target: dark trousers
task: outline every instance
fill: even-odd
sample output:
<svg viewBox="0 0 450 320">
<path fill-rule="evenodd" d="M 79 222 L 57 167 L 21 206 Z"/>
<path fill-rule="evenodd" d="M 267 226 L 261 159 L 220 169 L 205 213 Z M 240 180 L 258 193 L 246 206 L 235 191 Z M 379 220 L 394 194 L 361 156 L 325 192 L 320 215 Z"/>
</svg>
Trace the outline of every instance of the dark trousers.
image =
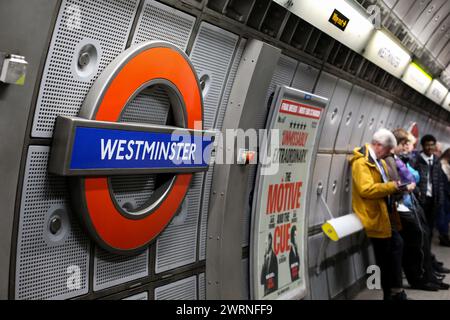
<svg viewBox="0 0 450 320">
<path fill-rule="evenodd" d="M 392 288 L 402 288 L 402 262 L 403 240 L 398 232 L 392 229 L 392 238 L 370 238 L 373 246 L 376 263 L 380 269 L 381 275 L 381 284 L 385 299 L 390 297 Z"/>
<path fill-rule="evenodd" d="M 434 199 L 431 197 L 426 197 L 426 198 L 425 202 L 421 203 L 421 205 L 424 211 L 426 219 L 427 219 L 427 223 L 429 234 L 429 246 L 431 250 L 431 242 L 433 235 L 433 230 L 435 225 L 436 219 L 436 208 L 434 203 Z"/>
</svg>

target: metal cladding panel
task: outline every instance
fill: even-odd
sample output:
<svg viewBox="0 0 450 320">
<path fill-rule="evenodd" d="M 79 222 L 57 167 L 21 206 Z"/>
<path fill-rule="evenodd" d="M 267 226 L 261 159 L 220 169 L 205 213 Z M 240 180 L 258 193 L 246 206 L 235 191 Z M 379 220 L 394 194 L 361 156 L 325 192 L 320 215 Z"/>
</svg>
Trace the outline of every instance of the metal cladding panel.
<svg viewBox="0 0 450 320">
<path fill-rule="evenodd" d="M 424 114 L 420 113 L 422 114 L 419 114 L 419 117 L 417 121 L 419 129 L 419 135 L 422 136 L 425 134 L 426 134 L 426 132 L 428 121 L 428 116 Z"/>
<path fill-rule="evenodd" d="M 418 37 L 420 33 L 424 30 L 425 26 L 429 25 L 432 20 L 432 19 L 442 6 L 445 2 L 449 2 L 446 0 L 432 0 L 425 9 L 415 21 L 414 19 L 413 26 L 411 29 L 411 33 L 417 37 Z M 448 10 L 447 8 L 447 12 L 448 14 Z"/>
<path fill-rule="evenodd" d="M 193 46 L 190 57 L 200 79 L 205 79 L 206 83 L 204 91 L 204 119 L 203 124 L 205 129 L 211 129 L 215 127 L 216 119 L 219 117 L 223 121 L 226 105 L 223 105 L 222 97 L 227 94 L 225 91 L 227 85 L 231 85 L 227 83 L 227 75 L 232 72 L 236 73 L 237 67 L 235 71 L 229 69 L 237 62 L 233 59 L 238 41 L 239 36 L 204 22 L 201 25 Z M 199 260 L 205 260 L 207 221 L 213 169 L 211 166 L 208 171 L 202 175 L 202 179 L 199 184 L 198 196 L 189 197 L 189 201 L 199 206 L 200 218 Z"/>
<path fill-rule="evenodd" d="M 124 50 L 126 45 L 136 12 L 138 4 L 138 0 L 114 0 L 110 1 L 78 0 L 64 0 L 62 3 L 51 42 L 40 87 L 33 124 L 32 137 L 48 138 L 52 137 L 54 123 L 57 115 L 76 116 L 84 99 L 96 78 L 111 61 Z M 79 63 L 79 56 L 81 52 L 86 52 L 91 55 L 89 61 L 82 67 Z"/>
<path fill-rule="evenodd" d="M 358 86 L 353 86 L 344 110 L 341 122 L 340 123 L 335 145 L 335 150 L 340 151 L 351 151 L 352 149 L 349 143 L 353 127 L 355 122 L 356 116 L 361 105 L 364 95 L 365 90 Z"/>
<path fill-rule="evenodd" d="M 137 279 L 145 277 L 149 275 L 148 264 L 149 266 L 149 253 L 147 249 L 141 254 L 129 257 L 110 253 L 105 251 L 100 248 L 96 247 L 94 263 L 94 282 L 93 286 L 94 292 Z"/>
<path fill-rule="evenodd" d="M 325 72 L 321 72 L 319 79 L 316 86 L 314 90 L 314 94 L 324 97 L 330 100 L 332 98 L 338 79 L 336 76 L 330 74 Z M 330 108 L 327 109 L 330 110 Z"/>
<path fill-rule="evenodd" d="M 446 29 L 445 33 L 439 38 L 437 40 L 435 46 L 431 49 L 430 50 L 435 57 L 438 57 L 439 62 L 440 61 L 439 57 L 441 57 L 440 54 L 444 54 L 446 51 L 443 50 L 443 49 L 448 47 L 448 41 L 449 39 L 447 35 L 449 29 Z M 430 42 L 435 39 L 431 38 L 433 39 L 430 39 Z"/>
<path fill-rule="evenodd" d="M 344 177 L 345 169 L 346 162 L 347 162 L 345 154 L 335 154 L 333 156 L 329 175 L 328 179 L 327 198 L 326 198 L 328 206 L 330 209 L 334 217 L 338 217 L 339 213 L 341 197 L 345 179 Z"/>
<path fill-rule="evenodd" d="M 344 156 L 343 171 L 343 177 L 341 183 L 342 183 L 341 190 L 339 205 L 339 211 L 338 216 L 342 216 L 353 212 L 352 205 L 352 178 L 351 165 L 349 161 L 350 156 L 346 155 Z"/>
<path fill-rule="evenodd" d="M 205 273 L 202 273 L 198 275 L 198 286 L 199 296 L 199 300 L 206 300 L 206 286 L 205 277 Z"/>
<path fill-rule="evenodd" d="M 381 107 L 381 111 L 378 120 L 378 124 L 376 129 L 382 128 L 386 128 L 388 125 L 388 119 L 390 111 L 392 107 L 392 101 L 386 99 L 382 99 L 384 100 L 384 102 Z"/>
<path fill-rule="evenodd" d="M 333 257 L 339 253 L 348 249 L 352 246 L 351 237 L 349 236 L 335 241 L 329 241 L 328 245 L 325 252 L 325 256 L 328 258 Z"/>
<path fill-rule="evenodd" d="M 445 37 L 446 32 L 449 30 L 450 26 L 450 16 L 446 16 L 445 19 L 437 29 L 433 29 L 428 37 L 425 38 L 427 48 L 429 49 L 436 57 L 439 52 L 435 52 L 436 47 L 440 41 L 448 40 L 449 39 Z M 423 35 L 428 28 L 428 27 L 424 30 L 424 31 Z M 422 37 L 422 34 L 419 36 Z"/>
<path fill-rule="evenodd" d="M 361 141 L 360 144 L 363 144 L 371 141 L 373 135 L 377 129 L 378 127 L 378 120 L 380 117 L 381 112 L 383 108 L 383 104 L 384 98 L 377 96 L 376 96 L 374 101 L 374 105 L 373 106 L 368 114 L 368 121 L 366 127 L 365 127 L 363 136 Z"/>
<path fill-rule="evenodd" d="M 326 271 L 322 271 L 319 275 L 313 274 L 311 274 L 309 278 L 310 280 L 311 296 L 312 300 L 329 300 L 330 298 L 328 284 L 328 278 L 327 273 Z"/>
<path fill-rule="evenodd" d="M 445 25 L 449 25 L 444 22 L 444 19 L 447 19 L 449 21 L 450 16 L 446 16 L 450 10 L 450 2 L 447 1 L 432 18 L 430 22 L 423 27 L 424 28 L 418 32 L 420 32 L 418 38 L 419 41 L 423 44 L 427 43 L 432 36 L 435 32 L 438 32 L 438 28 L 441 26 Z M 429 49 L 428 45 L 428 43 L 427 46 Z"/>
<path fill-rule="evenodd" d="M 363 100 L 356 116 L 355 121 L 350 140 L 350 149 L 353 150 L 353 148 L 361 146 L 361 141 L 367 124 L 369 120 L 369 114 L 373 108 L 375 101 L 375 94 L 371 93 L 372 92 L 366 90 Z"/>
<path fill-rule="evenodd" d="M 297 61 L 285 55 L 281 55 L 267 92 L 266 95 L 266 105 L 262 111 L 258 115 L 255 130 L 265 129 L 267 114 L 270 107 L 269 102 L 277 86 L 287 85 L 288 87 L 292 83 L 297 66 Z M 247 246 L 249 242 L 250 232 L 250 221 L 253 197 L 253 191 L 254 191 L 257 166 L 251 165 L 247 183 L 246 199 L 248 199 L 247 206 L 243 218 L 243 241 L 242 246 Z"/>
<path fill-rule="evenodd" d="M 344 80 L 338 80 L 332 96 L 330 100 L 328 105 L 328 109 L 324 126 L 321 133 L 319 145 L 319 150 L 333 150 L 336 139 L 337 134 L 343 113 L 351 90 L 352 84 Z"/>
<path fill-rule="evenodd" d="M 410 10 L 407 13 L 402 20 L 410 30 L 414 24 L 418 19 L 420 15 L 427 6 L 431 1 L 432 0 L 418 0 L 420 1 L 416 1 L 409 5 L 411 6 Z"/>
<path fill-rule="evenodd" d="M 177 46 L 181 49 L 185 51 L 195 22 L 195 17 L 189 15 L 183 12 L 155 1 L 153 0 L 146 0 L 141 11 L 132 41 L 132 45 L 151 40 L 162 40 L 167 41 Z"/>
<path fill-rule="evenodd" d="M 448 42 L 442 50 L 437 58 L 438 61 L 443 65 L 448 65 L 450 61 L 450 42 Z"/>
<path fill-rule="evenodd" d="M 155 288 L 154 294 L 155 300 L 197 300 L 197 278 L 195 275 L 160 287 Z"/>
<path fill-rule="evenodd" d="M 324 239 L 324 236 L 322 232 L 317 234 L 316 234 L 308 238 L 308 262 L 309 268 L 316 267 L 318 262 L 320 263 L 320 261 L 318 261 L 318 257 L 322 243 Z"/>
<path fill-rule="evenodd" d="M 133 300 L 137 301 L 144 300 L 148 300 L 148 292 L 142 292 L 128 297 L 121 300 Z"/>
<path fill-rule="evenodd" d="M 409 0 L 399 0 L 393 9 L 393 10 L 400 19 L 402 19 L 408 12 L 411 6 L 412 2 Z"/>
<path fill-rule="evenodd" d="M 243 294 L 244 299 L 250 299 L 250 294 L 249 269 L 249 259 L 247 258 L 242 260 L 242 268 L 243 278 L 241 291 Z"/>
<path fill-rule="evenodd" d="M 388 7 L 392 9 L 395 4 L 396 4 L 397 0 L 383 0 L 383 1 L 386 5 Z"/>
<path fill-rule="evenodd" d="M 330 296 L 332 298 L 335 297 L 345 289 L 349 287 L 356 281 L 354 268 L 353 263 L 351 256 L 349 256 L 337 262 L 332 268 L 328 268 L 327 271 Z"/>
<path fill-rule="evenodd" d="M 197 173 L 194 176 L 187 194 L 180 211 L 164 231 L 160 235 L 157 240 L 156 255 L 156 261 L 155 272 L 159 273 L 196 262 L 197 248 L 197 241 L 198 221 L 200 209 L 201 187 L 204 175 L 203 173 Z"/>
<path fill-rule="evenodd" d="M 392 106 L 391 110 L 387 119 L 386 126 L 387 129 L 391 130 L 396 129 L 396 120 L 399 115 L 399 114 L 401 111 L 401 110 L 398 104 L 394 103 Z"/>
<path fill-rule="evenodd" d="M 240 61 L 247 41 L 243 38 L 240 42 L 236 50 L 235 55 L 226 82 L 221 101 L 215 120 L 214 128 L 221 131 L 226 110 L 228 104 L 230 95 Z M 209 208 L 209 199 L 210 191 L 208 191 L 204 197 L 203 196 L 200 230 L 199 259 L 202 260 L 206 258 L 206 250 L 207 224 Z M 204 185 L 204 190 L 209 190 L 211 189 L 213 172 L 214 168 L 212 166 L 206 174 Z"/>
<path fill-rule="evenodd" d="M 397 105 L 397 106 L 400 110 L 397 117 L 395 121 L 395 128 L 398 128 L 403 127 L 404 120 L 406 116 L 408 110 L 407 108 L 403 106 Z"/>
<path fill-rule="evenodd" d="M 319 70 L 315 68 L 304 63 L 299 63 L 292 83 L 292 87 L 308 92 L 312 92 L 315 83 L 318 75 L 319 74 Z"/>
<path fill-rule="evenodd" d="M 88 275 L 90 242 L 78 224 L 69 207 L 69 195 L 65 178 L 47 174 L 47 165 L 50 147 L 45 146 L 30 146 L 28 151 L 23 184 L 18 231 L 15 279 L 15 299 L 64 299 L 71 298 L 88 293 Z M 62 223 L 61 227 L 56 234 L 50 233 L 50 220 L 59 215 Z"/>
<path fill-rule="evenodd" d="M 410 109 L 406 115 L 406 116 L 403 123 L 403 126 L 407 131 L 409 128 L 412 124 L 413 123 L 417 121 L 419 114 L 415 111 Z"/>
<path fill-rule="evenodd" d="M 318 186 L 323 186 L 322 196 L 326 199 L 327 192 L 328 188 L 328 180 L 332 157 L 331 155 L 325 154 L 317 154 L 315 163 L 314 172 L 312 180 L 312 186 L 310 199 L 308 219 L 309 219 L 309 227 L 310 227 L 322 224 L 325 220 L 329 218 L 327 213 L 317 193 Z"/>
</svg>

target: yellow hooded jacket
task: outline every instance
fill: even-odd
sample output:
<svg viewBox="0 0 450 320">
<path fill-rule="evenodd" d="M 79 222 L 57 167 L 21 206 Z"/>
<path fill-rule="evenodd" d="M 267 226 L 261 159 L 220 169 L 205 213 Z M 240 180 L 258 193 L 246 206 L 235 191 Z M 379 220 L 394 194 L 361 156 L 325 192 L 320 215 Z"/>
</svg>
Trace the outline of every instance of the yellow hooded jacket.
<svg viewBox="0 0 450 320">
<path fill-rule="evenodd" d="M 384 183 L 381 174 L 378 169 L 374 159 L 370 156 L 368 143 L 362 147 L 355 148 L 353 152 L 354 154 L 350 161 L 352 169 L 352 206 L 354 211 L 360 219 L 364 227 L 368 237 L 377 238 L 386 238 L 391 237 L 391 225 L 387 205 L 385 198 L 389 195 L 396 193 L 397 189 L 394 182 L 390 182 Z M 383 159 L 381 162 L 387 175 L 388 172 L 385 161 Z"/>
</svg>

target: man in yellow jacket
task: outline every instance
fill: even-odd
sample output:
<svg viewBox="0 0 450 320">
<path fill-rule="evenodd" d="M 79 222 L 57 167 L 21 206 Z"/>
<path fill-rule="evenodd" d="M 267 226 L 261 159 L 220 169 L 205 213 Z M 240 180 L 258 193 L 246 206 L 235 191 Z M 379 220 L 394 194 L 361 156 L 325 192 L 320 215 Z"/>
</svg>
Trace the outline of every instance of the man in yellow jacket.
<svg viewBox="0 0 450 320">
<path fill-rule="evenodd" d="M 392 229 L 389 212 L 392 207 L 390 195 L 410 188 L 413 186 L 402 186 L 398 181 L 390 181 L 387 167 L 384 158 L 390 154 L 392 150 L 397 145 L 395 137 L 389 130 L 381 128 L 374 133 L 371 143 L 354 149 L 354 155 L 350 160 L 352 168 L 352 204 L 354 212 L 358 215 L 373 246 L 376 261 L 381 273 L 381 282 L 385 300 L 406 300 L 406 295 L 402 289 L 401 265 L 399 271 L 396 265 L 394 255 L 401 255 L 402 249 L 402 240 L 398 232 Z"/>
</svg>

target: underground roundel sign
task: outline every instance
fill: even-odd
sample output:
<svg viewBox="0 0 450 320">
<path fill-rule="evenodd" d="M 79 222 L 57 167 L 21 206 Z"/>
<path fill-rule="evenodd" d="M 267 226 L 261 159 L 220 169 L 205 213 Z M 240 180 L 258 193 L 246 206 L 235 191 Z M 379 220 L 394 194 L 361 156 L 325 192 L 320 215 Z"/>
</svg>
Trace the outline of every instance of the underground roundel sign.
<svg viewBox="0 0 450 320">
<path fill-rule="evenodd" d="M 202 130 L 203 110 L 201 89 L 194 69 L 185 53 L 169 43 L 158 41 L 150 41 L 130 48 L 118 56 L 102 73 L 93 85 L 83 104 L 78 117 L 59 116 L 56 122 L 49 166 L 50 173 L 68 176 L 73 210 L 79 215 L 91 237 L 102 247 L 111 252 L 123 254 L 140 252 L 160 234 L 179 210 L 188 190 L 194 172 L 207 171 L 212 149 L 214 133 Z M 153 86 L 163 87 L 170 98 L 173 126 L 163 126 L 118 122 L 127 104 L 143 90 Z M 140 209 L 126 210 L 118 204 L 112 191 L 111 177 L 118 175 L 134 175 L 153 174 L 161 178 L 150 198 Z"/>
</svg>

